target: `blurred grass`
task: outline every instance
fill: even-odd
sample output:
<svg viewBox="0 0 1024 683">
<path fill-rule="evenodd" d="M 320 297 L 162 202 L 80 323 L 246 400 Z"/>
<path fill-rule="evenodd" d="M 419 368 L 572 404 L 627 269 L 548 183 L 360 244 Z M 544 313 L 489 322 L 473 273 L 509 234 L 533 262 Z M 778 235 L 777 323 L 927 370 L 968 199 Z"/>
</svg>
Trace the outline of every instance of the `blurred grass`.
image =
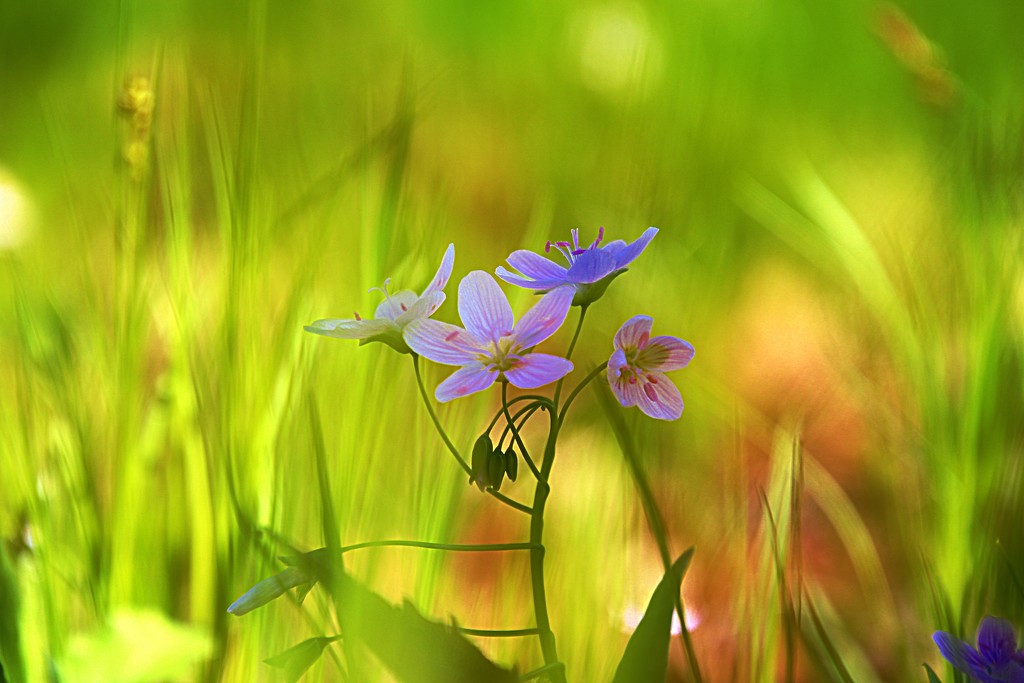
<svg viewBox="0 0 1024 683">
<path fill-rule="evenodd" d="M 535 248 L 575 227 L 631 239 L 649 224 L 662 229 L 655 243 L 588 316 L 589 342 L 576 357 L 581 370 L 606 358 L 617 325 L 639 311 L 696 345 L 697 361 L 677 377 L 688 405 L 682 421 L 664 426 L 627 413 L 676 547 L 697 546 L 683 596 L 700 623 L 693 638 L 702 662 L 735 662 L 704 671 L 709 680 L 773 680 L 785 670 L 781 632 L 797 633 L 795 679 L 914 680 L 924 660 L 940 665 L 929 636 L 937 627 L 969 635 L 986 612 L 1024 622 L 1024 538 L 1024 273 L 1021 234 L 1024 182 L 1024 61 L 1015 47 L 1024 9 L 1010 1 L 954 9 L 929 3 L 817 5 L 791 0 L 759 6 L 713 3 L 524 3 L 502 9 L 456 0 L 375 7 L 329 3 L 49 2 L 0 6 L 0 425 L 0 528 L 20 610 L 4 627 L 4 662 L 16 632 L 28 680 L 89 680 L 81 658 L 119 641 L 118 627 L 145 613 L 152 640 L 199 635 L 190 680 L 254 680 L 270 675 L 261 660 L 313 635 L 334 633 L 328 604 L 314 592 L 301 611 L 284 602 L 231 622 L 224 609 L 252 583 L 274 571 L 275 533 L 306 549 L 324 544 L 307 396 L 316 395 L 341 541 L 415 537 L 440 542 L 522 539 L 523 520 L 468 487 L 431 431 L 407 361 L 384 349 L 311 338 L 300 327 L 311 319 L 373 310 L 372 285 L 422 286 L 448 241 L 457 243 L 455 276 L 496 266 L 512 248 Z M 574 680 L 608 680 L 625 643 L 623 612 L 643 604 L 660 575 L 658 556 L 612 437 L 590 397 L 583 397 L 565 433 L 550 505 L 548 571 L 559 647 Z M 352 554 L 349 568 L 394 601 L 408 595 L 424 613 L 476 628 L 530 626 L 526 558 L 455 558 L 405 548 Z M 494 406 L 493 396 L 440 411 L 454 440 L 467 447 Z M 117 110 L 126 78 L 150 78 L 155 105 L 149 122 Z M 486 652 L 525 671 L 540 659 L 533 641 L 482 641 Z M 793 492 L 789 432 L 797 429 L 804 448 L 804 491 Z M 791 599 L 808 596 L 795 625 L 780 606 L 779 561 Z M 764 489 L 779 534 L 774 552 L 757 488 Z M 792 497 L 799 492 L 798 534 L 788 537 Z M 330 658 L 310 675 L 339 678 Z M 155 670 L 135 680 L 165 680 L 181 673 Z M 685 681 L 681 658 L 669 675 Z"/>
</svg>

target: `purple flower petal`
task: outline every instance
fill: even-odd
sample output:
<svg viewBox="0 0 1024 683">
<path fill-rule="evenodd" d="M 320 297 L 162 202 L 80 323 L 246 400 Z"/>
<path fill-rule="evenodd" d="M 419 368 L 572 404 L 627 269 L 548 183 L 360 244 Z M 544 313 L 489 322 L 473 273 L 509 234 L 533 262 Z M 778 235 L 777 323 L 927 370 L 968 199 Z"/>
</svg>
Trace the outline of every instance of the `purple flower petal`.
<svg viewBox="0 0 1024 683">
<path fill-rule="evenodd" d="M 639 238 L 625 247 L 615 253 L 616 263 L 616 269 L 625 267 L 639 256 L 643 252 L 654 237 L 658 233 L 658 229 L 654 227 L 649 227 Z"/>
<path fill-rule="evenodd" d="M 518 358 L 513 368 L 503 373 L 510 383 L 519 388 L 528 389 L 536 388 L 557 381 L 572 371 L 574 365 L 568 360 L 558 356 L 540 353 L 529 353 Z"/>
<path fill-rule="evenodd" d="M 651 338 L 638 356 L 637 364 L 643 368 L 665 372 L 686 367 L 694 356 L 694 349 L 688 342 L 672 336 L 657 336 Z"/>
<path fill-rule="evenodd" d="M 639 395 L 639 384 L 631 372 L 623 374 L 622 370 L 628 366 L 625 354 L 621 349 L 616 349 L 609 360 L 606 373 L 609 384 L 618 401 L 625 407 L 630 407 L 636 405 Z"/>
<path fill-rule="evenodd" d="M 530 348 L 549 338 L 563 323 L 570 309 L 576 290 L 571 286 L 561 286 L 547 293 L 525 314 L 516 326 L 512 338 L 523 348 Z"/>
<path fill-rule="evenodd" d="M 452 272 L 454 261 L 454 244 L 449 244 L 443 256 L 442 261 L 437 272 L 421 296 L 425 297 L 429 294 L 443 290 L 447 283 Z"/>
<path fill-rule="evenodd" d="M 306 331 L 324 336 L 346 339 L 365 339 L 392 330 L 398 330 L 397 326 L 393 321 L 386 319 L 357 320 L 343 319 L 326 319 L 318 320 L 304 327 Z"/>
<path fill-rule="evenodd" d="M 566 278 L 574 284 L 590 284 L 602 279 L 617 269 L 615 256 L 601 249 L 591 249 L 579 254 L 574 262 L 567 271 Z"/>
<path fill-rule="evenodd" d="M 1005 681 L 1005 683 L 1024 683 L 1024 664 L 1018 663 L 1017 659 L 1013 659 L 1001 673 L 1003 677 L 1001 680 Z"/>
<path fill-rule="evenodd" d="M 958 670 L 973 676 L 976 672 L 984 670 L 985 663 L 981 655 L 970 645 L 946 632 L 938 631 L 933 634 L 933 640 L 938 647 L 942 655 Z"/>
<path fill-rule="evenodd" d="M 402 290 L 392 295 L 388 296 L 379 304 L 374 313 L 374 317 L 379 319 L 384 318 L 395 321 L 417 303 L 419 298 L 412 290 Z"/>
<path fill-rule="evenodd" d="M 540 255 L 527 250 L 517 250 L 508 256 L 507 262 L 525 276 L 533 280 L 562 281 L 566 280 L 567 269 Z"/>
<path fill-rule="evenodd" d="M 477 341 L 465 330 L 454 325 L 426 318 L 411 322 L 405 327 L 403 336 L 405 341 L 413 351 L 435 362 L 451 365 L 465 365 L 476 360 L 483 351 Z"/>
<path fill-rule="evenodd" d="M 663 374 L 659 372 L 653 372 L 638 376 L 640 390 L 637 400 L 637 404 L 641 411 L 653 418 L 665 420 L 674 420 L 680 417 L 684 407 L 681 395 L 677 387 Z"/>
<path fill-rule="evenodd" d="M 481 342 L 491 340 L 497 342 L 501 337 L 511 333 L 514 323 L 513 314 L 507 298 L 493 277 L 484 271 L 473 271 L 463 278 L 459 286 L 459 299 L 458 304 L 460 316 L 467 330 Z"/>
<path fill-rule="evenodd" d="M 445 402 L 487 389 L 496 381 L 498 374 L 495 369 L 489 368 L 478 362 L 461 368 L 451 375 L 438 386 L 435 391 L 435 397 L 440 402 Z"/>
<path fill-rule="evenodd" d="M 627 246 L 627 244 L 624 240 L 618 239 L 610 242 L 601 247 L 602 250 L 615 256 L 618 263 L 618 254 L 624 250 Z"/>
<path fill-rule="evenodd" d="M 643 315 L 637 315 L 625 322 L 616 333 L 613 342 L 615 347 L 629 350 L 642 348 L 647 344 L 653 323 L 653 318 Z"/>
<path fill-rule="evenodd" d="M 565 277 L 555 280 L 546 279 L 542 280 L 535 280 L 526 278 L 511 272 L 500 266 L 495 271 L 499 278 L 510 284 L 528 289 L 543 290 L 552 289 L 568 282 Z"/>
<path fill-rule="evenodd" d="M 1017 642 L 1013 627 L 1007 620 L 989 616 L 984 618 L 979 627 L 977 638 L 978 648 L 982 656 L 995 667 L 999 667 L 1010 661 L 1016 651 Z"/>
<path fill-rule="evenodd" d="M 401 327 L 404 327 L 415 320 L 428 317 L 434 313 L 446 299 L 446 295 L 441 291 L 434 291 L 423 295 L 406 311 L 394 321 Z"/>
</svg>

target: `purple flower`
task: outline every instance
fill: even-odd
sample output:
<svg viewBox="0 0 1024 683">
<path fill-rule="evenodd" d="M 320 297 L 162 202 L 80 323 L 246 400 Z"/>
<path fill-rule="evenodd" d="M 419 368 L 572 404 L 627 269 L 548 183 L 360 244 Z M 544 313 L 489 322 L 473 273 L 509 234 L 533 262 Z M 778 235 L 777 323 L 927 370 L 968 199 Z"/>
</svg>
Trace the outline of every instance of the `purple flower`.
<svg viewBox="0 0 1024 683">
<path fill-rule="evenodd" d="M 372 319 L 363 319 L 357 312 L 354 319 L 322 319 L 304 327 L 306 331 L 324 336 L 367 341 L 381 341 L 401 352 L 408 353 L 409 349 L 402 338 L 402 330 L 412 322 L 429 317 L 438 309 L 445 299 L 444 289 L 450 277 L 454 261 L 454 244 L 449 244 L 443 256 L 442 262 L 427 288 L 418 296 L 412 290 L 403 290 L 391 295 L 387 290 L 390 280 L 385 280 L 383 288 L 376 288 L 384 294 L 385 298 L 376 309 Z"/>
<path fill-rule="evenodd" d="M 515 324 L 508 300 L 492 276 L 483 271 L 473 271 L 460 281 L 458 303 L 459 313 L 465 328 L 425 318 L 410 323 L 405 327 L 404 339 L 413 351 L 435 362 L 462 367 L 440 384 L 435 391 L 436 399 L 444 402 L 489 388 L 500 376 L 519 388 L 535 388 L 556 381 L 570 372 L 574 366 L 567 359 L 547 354 L 529 352 L 531 348 L 550 337 L 563 323 L 571 305 L 574 293 L 571 287 L 558 287 L 547 293 Z"/>
<path fill-rule="evenodd" d="M 619 239 L 600 247 L 604 234 L 603 226 L 599 231 L 597 239 L 587 247 L 580 247 L 578 229 L 571 230 L 572 242 L 547 242 L 545 252 L 549 253 L 553 247 L 562 254 L 568 263 L 566 268 L 536 253 L 525 250 L 516 250 L 507 259 L 508 264 L 520 272 L 514 273 L 501 266 L 496 269 L 496 274 L 507 283 L 530 289 L 545 291 L 564 285 L 572 285 L 576 291 L 575 305 L 586 305 L 598 299 L 612 280 L 624 271 L 629 264 L 639 256 L 658 232 L 658 228 L 650 227 L 635 241 L 629 244 Z"/>
<path fill-rule="evenodd" d="M 938 631 L 933 635 L 933 639 L 943 656 L 958 670 L 969 675 L 980 683 L 1024 683 L 1024 650 L 1018 650 L 1016 636 L 1012 625 L 1006 620 L 989 616 L 983 619 L 979 627 L 977 637 L 978 649 L 944 631 Z"/>
<path fill-rule="evenodd" d="M 625 322 L 614 336 L 614 350 L 608 362 L 607 377 L 614 394 L 624 407 L 638 406 L 643 413 L 656 419 L 673 420 L 680 417 L 684 406 L 680 392 L 663 372 L 686 367 L 694 355 L 694 349 L 688 342 L 669 336 L 649 337 L 653 321 L 649 316 L 638 315 Z"/>
</svg>

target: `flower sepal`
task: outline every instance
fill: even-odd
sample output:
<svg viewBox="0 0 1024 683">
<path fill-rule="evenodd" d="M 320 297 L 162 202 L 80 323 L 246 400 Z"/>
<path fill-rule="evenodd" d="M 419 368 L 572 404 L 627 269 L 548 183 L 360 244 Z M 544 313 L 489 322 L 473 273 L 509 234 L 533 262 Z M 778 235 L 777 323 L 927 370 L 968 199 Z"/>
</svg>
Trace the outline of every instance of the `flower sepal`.
<svg viewBox="0 0 1024 683">
<path fill-rule="evenodd" d="M 403 354 L 414 354 L 412 350 L 406 343 L 403 337 L 401 330 L 396 327 L 370 337 L 359 340 L 359 347 L 374 342 L 382 343 Z"/>
<path fill-rule="evenodd" d="M 586 307 L 600 299 L 605 293 L 608 287 L 614 279 L 626 272 L 629 268 L 622 268 L 612 272 L 601 279 L 591 284 L 577 285 L 575 295 L 572 302 L 572 306 Z"/>
</svg>

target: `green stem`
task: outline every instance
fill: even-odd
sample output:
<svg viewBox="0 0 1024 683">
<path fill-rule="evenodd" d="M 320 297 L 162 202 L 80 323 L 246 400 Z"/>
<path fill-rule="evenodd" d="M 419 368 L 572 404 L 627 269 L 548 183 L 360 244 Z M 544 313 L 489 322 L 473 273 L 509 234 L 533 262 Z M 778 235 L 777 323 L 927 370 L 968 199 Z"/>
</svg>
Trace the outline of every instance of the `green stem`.
<svg viewBox="0 0 1024 683">
<path fill-rule="evenodd" d="M 550 488 L 547 482 L 553 463 L 560 423 L 553 410 L 550 414 L 550 426 L 542 466 L 541 476 L 537 482 L 530 527 L 530 543 L 536 546 L 530 551 L 530 564 L 533 599 L 540 644 L 545 663 L 550 669 L 550 676 L 552 683 L 566 683 L 564 667 L 560 666 L 554 637 L 547 609 L 546 592 L 544 581 L 544 563 L 545 549 L 542 544 L 544 523 L 543 516 Z"/>
<path fill-rule="evenodd" d="M 579 338 L 583 325 L 584 319 L 588 309 L 588 305 L 582 305 L 581 311 L 574 334 L 567 351 L 566 356 L 566 360 L 570 360 Z M 554 393 L 553 404 L 557 407 L 565 377 L 563 377 L 558 382 Z"/>
<path fill-rule="evenodd" d="M 565 403 L 560 412 L 558 418 L 560 423 L 564 421 L 567 412 L 573 401 L 584 388 L 595 378 L 607 368 L 607 360 L 594 368 L 574 389 L 567 398 Z"/>
<path fill-rule="evenodd" d="M 520 402 L 530 400 L 547 408 L 553 410 L 554 406 L 550 399 L 544 396 L 536 395 L 521 395 L 508 401 L 508 407 Z M 486 431 L 489 432 L 493 429 L 498 420 L 504 413 L 504 408 L 499 408 L 489 424 Z"/>
<path fill-rule="evenodd" d="M 461 467 L 468 476 L 472 476 L 472 469 L 461 455 L 450 439 L 441 425 L 427 393 L 424 385 L 419 367 L 419 355 L 413 355 L 413 363 L 420 394 L 437 431 L 448 449 L 456 459 Z"/>
<path fill-rule="evenodd" d="M 492 488 L 488 488 L 487 491 L 491 496 L 515 509 L 532 516 L 533 509 L 526 505 L 518 502 L 500 493 Z"/>
<path fill-rule="evenodd" d="M 523 682 L 532 680 L 538 678 L 542 675 L 559 669 L 563 670 L 563 676 L 564 674 L 564 664 L 560 662 L 556 662 L 544 666 L 519 676 L 518 681 Z"/>
<path fill-rule="evenodd" d="M 511 418 L 518 423 L 518 429 L 521 430 L 525 424 L 537 410 L 541 409 L 544 406 L 532 404 L 519 410 Z M 511 425 L 506 425 L 501 434 L 498 441 L 497 448 L 501 450 L 506 437 L 511 433 Z M 518 419 L 525 414 L 522 420 Z"/>
<path fill-rule="evenodd" d="M 539 481 L 544 479 L 530 456 L 528 451 L 521 437 L 513 419 L 508 409 L 507 393 L 508 381 L 502 381 L 502 406 L 506 419 L 508 425 L 511 429 L 515 440 L 527 465 Z"/>
<path fill-rule="evenodd" d="M 530 543 L 478 544 L 450 544 L 409 540 L 383 540 L 379 541 L 371 541 L 340 547 L 341 553 L 368 548 L 389 547 L 409 547 L 456 552 L 490 552 L 524 550 L 533 550 L 535 546 Z"/>
<path fill-rule="evenodd" d="M 536 628 L 497 630 L 487 629 L 476 629 L 456 626 L 455 630 L 463 634 L 481 637 L 519 637 L 535 635 L 539 632 Z"/>
</svg>

